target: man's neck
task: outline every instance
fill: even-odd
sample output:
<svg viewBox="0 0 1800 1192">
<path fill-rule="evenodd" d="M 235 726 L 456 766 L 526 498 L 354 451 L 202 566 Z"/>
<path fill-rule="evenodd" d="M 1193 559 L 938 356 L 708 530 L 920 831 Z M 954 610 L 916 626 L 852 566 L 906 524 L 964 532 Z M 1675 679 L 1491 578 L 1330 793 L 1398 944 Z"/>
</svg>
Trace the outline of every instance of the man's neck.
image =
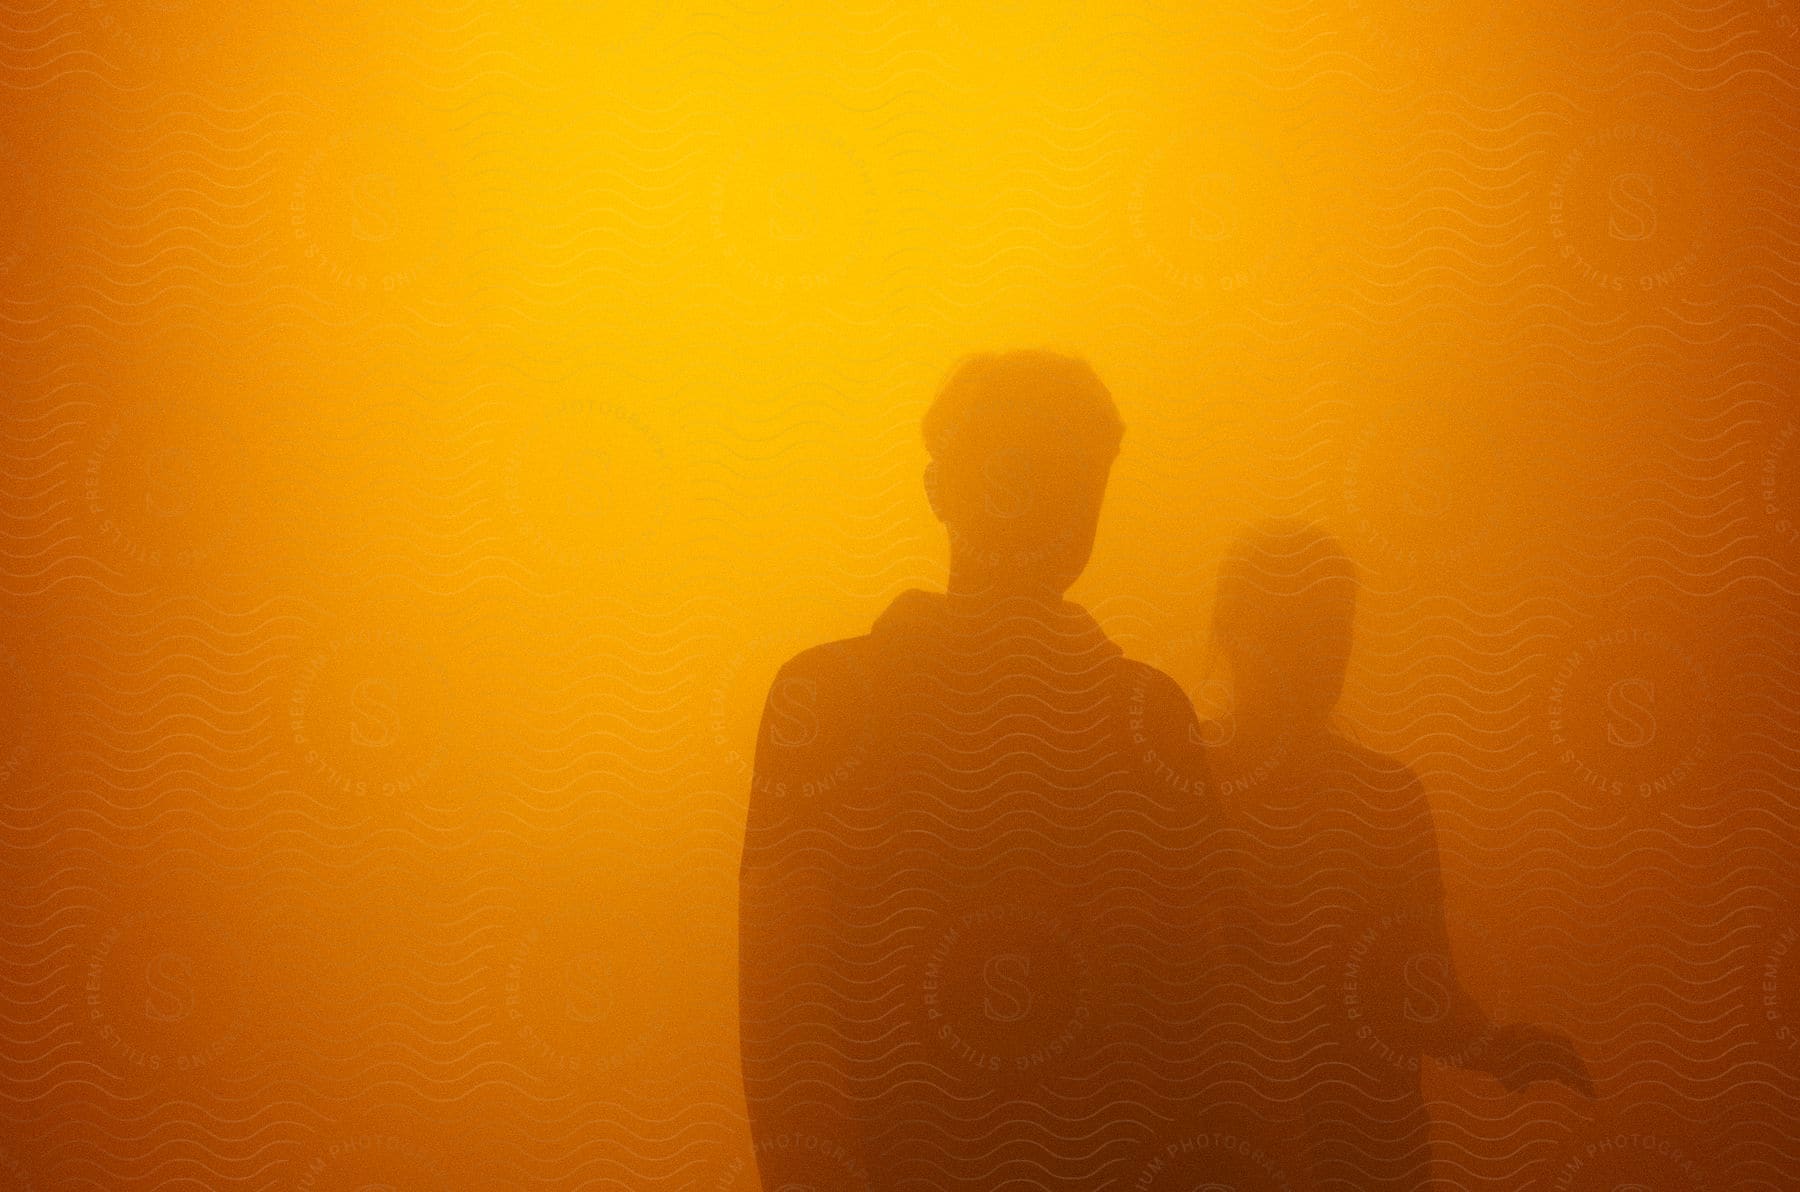
<svg viewBox="0 0 1800 1192">
<path fill-rule="evenodd" d="M 1063 599 L 1063 592 L 1036 578 L 987 569 L 960 567 L 953 562 L 946 581 L 946 593 L 953 598 L 996 600 L 1027 600 L 1048 605 L 1060 605 Z"/>
</svg>

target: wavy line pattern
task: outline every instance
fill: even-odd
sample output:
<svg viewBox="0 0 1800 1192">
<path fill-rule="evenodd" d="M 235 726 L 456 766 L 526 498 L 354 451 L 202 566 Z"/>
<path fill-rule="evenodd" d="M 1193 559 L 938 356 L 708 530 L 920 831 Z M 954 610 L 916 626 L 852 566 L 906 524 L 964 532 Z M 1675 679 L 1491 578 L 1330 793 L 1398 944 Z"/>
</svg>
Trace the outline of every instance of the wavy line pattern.
<svg viewBox="0 0 1800 1192">
<path fill-rule="evenodd" d="M 1018 1185 L 1190 1189 L 1221 1155 L 1244 1188 L 1305 1186 L 1300 1155 L 1245 1159 L 1235 1145 L 1329 1090 L 1348 1105 L 1369 1073 L 1329 1050 L 1358 909 L 1345 877 L 1377 812 L 1430 814 L 1455 965 L 1490 1012 L 1567 1031 L 1597 1079 L 1595 1102 L 1426 1064 L 1420 1117 L 1399 1098 L 1345 1130 L 1315 1192 L 1360 1188 L 1357 1138 L 1457 1189 L 1789 1189 L 1800 1166 L 1800 411 L 1792 389 L 1800 272 L 1800 8 L 1785 0 L 1461 6 L 1424 0 L 1260 4 L 568 4 L 542 0 L 231 6 L 212 0 L 0 0 L 0 376 L 0 856 L 0 1180 L 22 1188 L 755 1188 L 761 1154 L 746 1123 L 735 923 L 758 719 L 784 660 L 861 631 L 899 592 L 943 584 L 943 535 L 921 495 L 920 411 L 955 356 L 988 344 L 1062 344 L 1093 359 L 1128 423 L 1092 565 L 1074 593 L 1125 652 L 1174 676 L 1219 734 L 1234 714 L 1210 629 L 1216 565 L 1242 526 L 1273 514 L 1321 520 L 1342 538 L 1364 581 L 1342 720 L 1391 766 L 1333 802 L 1265 813 L 1256 826 L 1291 845 L 1232 868 L 1324 858 L 1266 912 L 1287 946 L 1271 1017 L 1233 1038 L 1195 1041 L 1201 994 L 1175 986 L 1089 1054 L 1107 1110 L 1044 1083 L 997 1090 L 909 1019 L 954 907 L 930 877 L 1090 854 L 1097 873 L 1174 821 L 1109 804 L 1120 756 L 1091 746 L 1115 664 L 1031 678 L 1016 623 L 897 721 L 936 794 L 892 822 L 853 822 L 851 858 L 800 849 L 802 877 L 855 885 L 866 935 L 840 959 L 861 1008 L 826 1045 L 862 1064 L 858 1098 L 957 1095 L 926 1147 L 876 1171 L 795 1134 L 818 1187 L 942 1185 L 945 1155 Z M 1177 908 L 1151 894 L 1080 911 L 1100 926 L 1076 948 L 1028 915 L 1010 925 L 1077 1005 L 1080 975 L 1163 974 L 1154 944 Z M 796 1027 L 831 991 L 794 957 L 762 1026 L 769 1070 L 802 1085 L 832 1067 Z M 1220 1117 L 1184 1122 L 1159 1086 L 1177 1060 L 1211 1069 Z M 851 746 L 806 763 L 792 780 L 829 800 L 856 753 Z M 1266 1105 L 1251 1095 L 1274 1039 L 1299 1042 Z M 1063 800 L 1055 817 L 993 792 L 1025 781 Z M 1203 985 L 1241 1013 L 1253 1000 L 1244 975 Z M 980 718 L 1002 725 L 1008 749 L 983 760 Z"/>
</svg>

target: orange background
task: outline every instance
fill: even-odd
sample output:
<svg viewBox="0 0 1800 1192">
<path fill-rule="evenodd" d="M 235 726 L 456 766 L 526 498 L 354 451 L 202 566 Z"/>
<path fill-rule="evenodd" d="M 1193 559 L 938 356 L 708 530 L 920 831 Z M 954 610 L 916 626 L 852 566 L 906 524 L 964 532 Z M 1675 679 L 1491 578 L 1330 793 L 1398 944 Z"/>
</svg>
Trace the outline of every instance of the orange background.
<svg viewBox="0 0 1800 1192">
<path fill-rule="evenodd" d="M 1344 719 L 1419 770 L 1436 807 L 1459 963 L 1489 1009 L 1568 1030 L 1593 1068 L 1602 1096 L 1505 1096 L 1485 1077 L 1428 1073 L 1448 1187 L 1614 1190 L 1623 1151 L 1679 1148 L 1660 1190 L 1780 1188 L 1800 1166 L 1799 803 L 1800 422 L 1794 404 L 1800 45 L 1788 0 L 1588 6 L 1355 0 L 1256 5 L 567 3 L 226 5 L 205 0 L 51 0 L 0 8 L 0 333 L 4 333 L 1 837 L 0 1168 L 20 1188 L 749 1188 L 754 1180 L 736 1064 L 734 883 L 755 718 L 776 665 L 805 645 L 862 631 L 897 591 L 942 583 L 946 553 L 922 494 L 918 415 L 954 358 L 972 349 L 1041 344 L 1085 354 L 1114 391 L 1128 427 L 1091 569 L 1070 595 L 1227 723 L 1204 642 L 1214 565 L 1248 519 L 1302 513 L 1335 528 L 1368 577 Z"/>
</svg>

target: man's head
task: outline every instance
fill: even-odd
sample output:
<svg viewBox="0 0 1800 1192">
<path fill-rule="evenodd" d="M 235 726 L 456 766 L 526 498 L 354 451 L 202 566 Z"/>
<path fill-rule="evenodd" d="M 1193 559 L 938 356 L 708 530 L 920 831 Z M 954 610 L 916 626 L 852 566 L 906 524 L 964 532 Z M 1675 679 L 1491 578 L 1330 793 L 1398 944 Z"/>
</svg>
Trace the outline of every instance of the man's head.
<svg viewBox="0 0 1800 1192">
<path fill-rule="evenodd" d="M 1221 562 L 1214 613 L 1214 637 L 1232 663 L 1241 708 L 1267 714 L 1277 711 L 1305 723 L 1322 723 L 1335 706 L 1342 690 L 1350 655 L 1358 582 L 1356 568 L 1335 538 L 1316 525 L 1297 521 L 1270 521 L 1238 537 Z"/>
<path fill-rule="evenodd" d="M 953 578 L 991 592 L 1063 592 L 1082 573 L 1090 555 L 1110 467 L 1124 431 L 1110 394 L 1085 361 L 1047 351 L 1024 350 L 973 355 L 960 362 L 941 388 L 922 422 L 930 460 L 925 479 L 933 510 L 951 535 Z"/>
</svg>

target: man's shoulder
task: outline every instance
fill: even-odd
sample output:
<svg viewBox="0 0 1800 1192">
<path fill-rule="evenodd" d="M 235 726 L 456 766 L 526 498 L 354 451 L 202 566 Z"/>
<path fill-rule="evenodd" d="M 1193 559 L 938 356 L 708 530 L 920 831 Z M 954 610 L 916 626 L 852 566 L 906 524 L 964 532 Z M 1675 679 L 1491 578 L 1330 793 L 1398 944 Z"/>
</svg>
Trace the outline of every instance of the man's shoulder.
<svg viewBox="0 0 1800 1192">
<path fill-rule="evenodd" d="M 1127 657 L 1119 657 L 1114 662 L 1121 684 L 1130 693 L 1133 703 L 1180 718 L 1184 715 L 1190 717 L 1193 713 L 1192 705 L 1186 693 L 1174 679 L 1158 668 L 1148 663 Z"/>
<path fill-rule="evenodd" d="M 881 686 L 879 657 L 867 635 L 822 643 L 800 651 L 779 668 L 769 685 L 759 737 L 759 765 L 790 769 L 834 771 L 844 759 L 866 760 L 874 730 L 875 696 Z"/>
<path fill-rule="evenodd" d="M 1135 682 L 1154 688 L 1161 694 L 1182 694 L 1179 684 L 1169 675 L 1152 664 L 1127 656 L 1119 656 L 1114 663 L 1121 671 Z"/>
<path fill-rule="evenodd" d="M 1186 810 L 1192 811 L 1194 797 L 1212 792 L 1211 768 L 1202 732 L 1189 697 L 1179 683 L 1155 666 L 1122 656 L 1115 661 L 1119 681 L 1126 691 L 1124 726 L 1129 730 L 1130 754 L 1136 764 L 1144 768 L 1147 789 L 1166 790 Z"/>
<path fill-rule="evenodd" d="M 805 648 L 788 659 L 776 672 L 774 686 L 790 680 L 820 685 L 853 684 L 865 678 L 876 657 L 872 636 L 866 634 L 826 642 Z"/>
</svg>

